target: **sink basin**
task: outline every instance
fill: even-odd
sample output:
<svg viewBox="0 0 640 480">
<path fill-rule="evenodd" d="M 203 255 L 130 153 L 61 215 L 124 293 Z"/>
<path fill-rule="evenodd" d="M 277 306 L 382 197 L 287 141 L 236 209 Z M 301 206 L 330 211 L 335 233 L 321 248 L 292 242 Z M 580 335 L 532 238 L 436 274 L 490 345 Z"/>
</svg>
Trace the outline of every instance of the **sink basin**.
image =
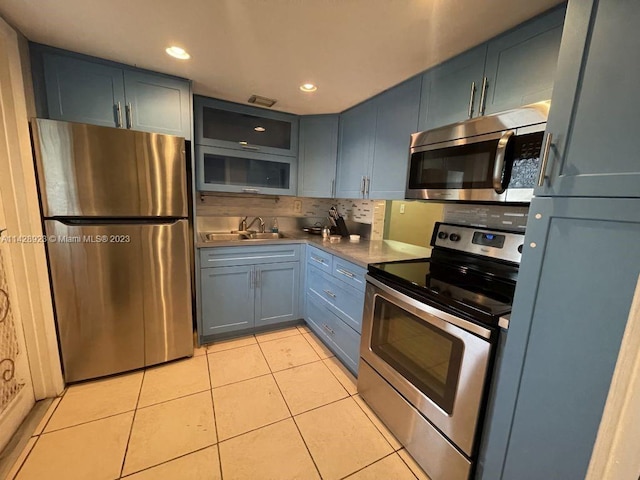
<svg viewBox="0 0 640 480">
<path fill-rule="evenodd" d="M 243 235 L 238 233 L 209 233 L 204 235 L 205 241 L 227 241 L 242 240 L 247 237 Z"/>
<path fill-rule="evenodd" d="M 276 233 L 268 232 L 262 233 L 251 231 L 241 231 L 229 233 L 223 232 L 216 232 L 203 234 L 204 240 L 208 242 L 221 241 L 247 241 L 256 240 L 277 239 L 284 238 L 283 233 Z"/>
<path fill-rule="evenodd" d="M 284 238 L 284 235 L 281 233 L 266 232 L 264 233 L 252 233 L 250 237 L 246 240 L 271 239 L 275 239 Z"/>
</svg>

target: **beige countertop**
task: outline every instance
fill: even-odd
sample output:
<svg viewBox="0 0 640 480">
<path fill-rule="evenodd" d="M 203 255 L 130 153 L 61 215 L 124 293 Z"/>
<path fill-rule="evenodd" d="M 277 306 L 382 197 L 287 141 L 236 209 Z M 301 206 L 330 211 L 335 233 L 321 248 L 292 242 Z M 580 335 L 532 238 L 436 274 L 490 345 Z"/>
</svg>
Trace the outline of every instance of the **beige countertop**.
<svg viewBox="0 0 640 480">
<path fill-rule="evenodd" d="M 368 264 L 372 263 L 429 257 L 431 249 L 392 240 L 361 240 L 357 242 L 350 242 L 348 238 L 343 238 L 338 242 L 332 243 L 318 235 L 310 235 L 303 232 L 283 232 L 284 238 L 278 239 L 231 241 L 197 242 L 196 248 L 204 248 L 238 246 L 265 245 L 283 243 L 296 243 L 309 244 L 366 268 Z"/>
</svg>

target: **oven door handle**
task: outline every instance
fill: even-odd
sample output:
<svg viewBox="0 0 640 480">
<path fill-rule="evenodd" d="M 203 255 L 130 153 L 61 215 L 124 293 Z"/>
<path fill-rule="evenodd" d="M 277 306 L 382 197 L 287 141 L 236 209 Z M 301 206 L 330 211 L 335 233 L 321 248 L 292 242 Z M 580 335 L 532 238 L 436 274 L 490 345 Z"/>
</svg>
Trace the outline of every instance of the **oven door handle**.
<svg viewBox="0 0 640 480">
<path fill-rule="evenodd" d="M 505 187 L 503 183 L 503 177 L 505 162 L 506 151 L 509 141 L 514 134 L 514 130 L 508 130 L 502 134 L 497 146 L 494 166 L 493 175 L 493 187 L 496 193 L 501 194 L 505 191 Z"/>
<path fill-rule="evenodd" d="M 491 339 L 492 330 L 443 311 L 424 303 L 414 299 L 390 287 L 367 274 L 366 278 L 367 282 L 390 296 L 391 298 L 406 304 L 418 311 L 423 312 L 440 320 L 453 325 L 463 330 L 479 336 L 487 340 Z M 421 317 L 427 322 L 438 328 L 438 326 L 428 319 Z"/>
</svg>

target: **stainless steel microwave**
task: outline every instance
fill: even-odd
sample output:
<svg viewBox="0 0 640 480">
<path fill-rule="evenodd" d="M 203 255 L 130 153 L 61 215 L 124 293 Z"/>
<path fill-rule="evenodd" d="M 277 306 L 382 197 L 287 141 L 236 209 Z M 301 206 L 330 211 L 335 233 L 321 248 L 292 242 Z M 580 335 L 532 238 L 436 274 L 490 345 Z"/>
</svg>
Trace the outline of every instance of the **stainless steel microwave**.
<svg viewBox="0 0 640 480">
<path fill-rule="evenodd" d="M 406 193 L 407 199 L 423 199 L 502 202 L 529 202 L 532 196 L 543 151 L 543 140 L 550 103 L 545 101 L 492 115 L 477 118 L 412 135 Z"/>
</svg>

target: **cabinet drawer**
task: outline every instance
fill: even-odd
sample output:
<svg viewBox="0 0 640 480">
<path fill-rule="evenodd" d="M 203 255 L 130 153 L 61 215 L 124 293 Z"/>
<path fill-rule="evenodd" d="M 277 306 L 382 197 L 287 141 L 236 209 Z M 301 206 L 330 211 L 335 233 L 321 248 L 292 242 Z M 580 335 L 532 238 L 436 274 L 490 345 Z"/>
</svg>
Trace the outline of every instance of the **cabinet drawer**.
<svg viewBox="0 0 640 480">
<path fill-rule="evenodd" d="M 307 264 L 315 266 L 321 270 L 330 274 L 332 270 L 332 262 L 333 257 L 332 255 L 317 248 L 310 246 L 307 249 Z"/>
<path fill-rule="evenodd" d="M 218 247 L 206 248 L 200 249 L 200 265 L 202 268 L 226 266 L 273 263 L 299 261 L 300 255 L 300 244 L 278 244 L 276 245 L 246 246 Z"/>
<path fill-rule="evenodd" d="M 365 281 L 366 269 L 349 262 L 334 255 L 333 260 L 332 272 L 333 276 L 351 285 L 361 292 L 364 292 L 366 283 Z"/>
<path fill-rule="evenodd" d="M 325 273 L 313 266 L 310 266 L 308 272 L 308 293 L 316 296 L 324 302 L 328 303 L 335 314 L 351 327 L 360 333 L 361 329 L 364 300 L 364 293 Z"/>
<path fill-rule="evenodd" d="M 309 294 L 307 296 L 307 320 L 310 326 L 348 368 L 357 376 L 359 355 L 360 335 L 348 326 L 313 296 Z"/>
</svg>

